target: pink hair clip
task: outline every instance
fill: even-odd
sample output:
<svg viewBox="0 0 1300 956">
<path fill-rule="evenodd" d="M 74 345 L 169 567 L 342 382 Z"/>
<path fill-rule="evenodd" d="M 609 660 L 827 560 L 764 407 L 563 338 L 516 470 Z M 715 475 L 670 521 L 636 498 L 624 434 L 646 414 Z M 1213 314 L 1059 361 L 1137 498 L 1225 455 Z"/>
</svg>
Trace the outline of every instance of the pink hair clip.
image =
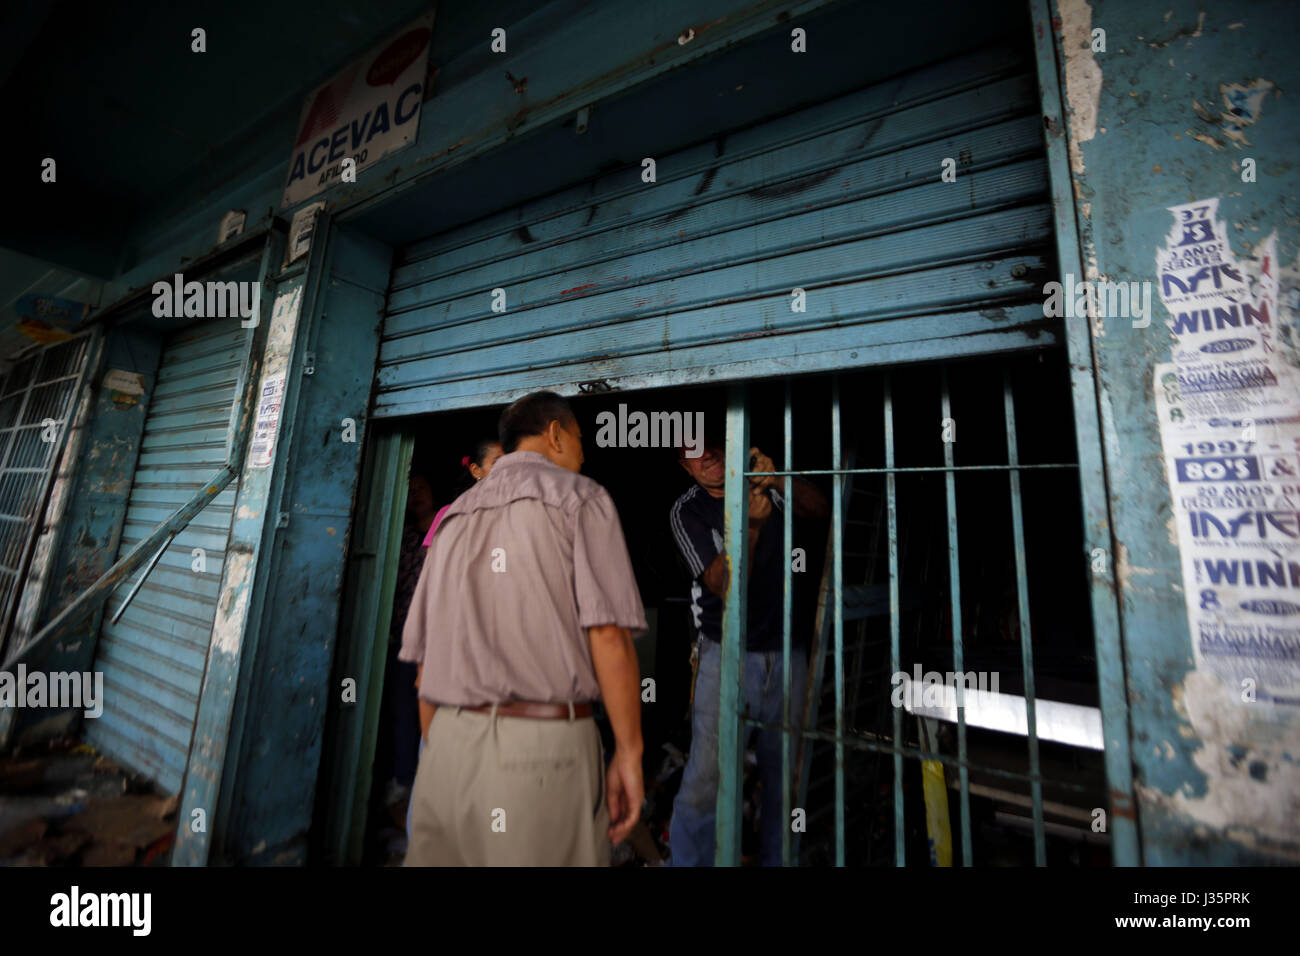
<svg viewBox="0 0 1300 956">
<path fill-rule="evenodd" d="M 466 456 L 462 458 L 461 463 L 463 467 L 468 468 L 470 464 L 470 456 Z"/>
</svg>

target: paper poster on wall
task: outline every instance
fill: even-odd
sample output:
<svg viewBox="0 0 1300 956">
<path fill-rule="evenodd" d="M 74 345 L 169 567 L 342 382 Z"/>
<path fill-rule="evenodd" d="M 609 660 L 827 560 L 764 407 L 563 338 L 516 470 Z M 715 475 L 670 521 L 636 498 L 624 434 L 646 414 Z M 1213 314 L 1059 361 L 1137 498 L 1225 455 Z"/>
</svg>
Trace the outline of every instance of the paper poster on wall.
<svg viewBox="0 0 1300 956">
<path fill-rule="evenodd" d="M 1176 525 L 1188 621 L 1197 668 L 1217 674 L 1243 702 L 1300 707 L 1300 392 L 1296 368 L 1279 342 L 1278 327 L 1293 322 L 1278 294 L 1275 233 L 1258 244 L 1254 261 L 1242 264 L 1233 256 L 1223 223 L 1217 219 L 1217 198 L 1171 207 L 1175 225 L 1156 259 L 1162 299 L 1170 313 L 1174 361 L 1155 366 L 1153 383 L 1165 465 Z"/>
<path fill-rule="evenodd" d="M 388 153 L 414 142 L 418 128 L 434 17 L 432 9 L 310 93 L 304 101 L 281 206 L 292 206 L 341 181 L 349 164 L 358 176 Z"/>
<path fill-rule="evenodd" d="M 44 344 L 49 344 L 67 340 L 73 337 L 74 331 L 91 312 L 92 307 L 88 304 L 49 295 L 26 294 L 18 298 L 15 308 L 19 316 L 18 328 L 27 337 Z"/>
<path fill-rule="evenodd" d="M 1202 422 L 1227 417 L 1277 418 L 1298 413 L 1296 369 L 1276 359 L 1280 342 L 1276 333 L 1277 301 L 1276 233 L 1259 243 L 1259 270 L 1245 268 L 1232 253 L 1223 221 L 1217 219 L 1218 198 L 1212 198 L 1169 208 L 1175 220 L 1164 247 L 1157 251 L 1156 262 L 1160 296 L 1171 317 L 1170 328 L 1176 339 L 1173 350 L 1185 415 Z"/>
<path fill-rule="evenodd" d="M 1177 369 L 1171 362 L 1156 366 L 1155 390 L 1167 476 L 1172 493 L 1189 626 L 1198 667 L 1215 672 L 1236 690 L 1253 693 L 1257 702 L 1300 705 L 1300 420 L 1279 421 L 1252 427 L 1229 424 L 1212 425 L 1190 421 L 1179 392 Z"/>
<path fill-rule="evenodd" d="M 111 369 L 106 372 L 102 382 L 102 388 L 109 392 L 110 399 L 117 407 L 129 407 L 137 405 L 140 397 L 145 393 L 145 375 L 120 369 Z"/>
<path fill-rule="evenodd" d="M 256 418 L 253 429 L 249 461 L 249 468 L 262 469 L 268 468 L 272 460 L 278 429 L 286 375 L 281 373 L 265 376 L 262 384 Z"/>
</svg>

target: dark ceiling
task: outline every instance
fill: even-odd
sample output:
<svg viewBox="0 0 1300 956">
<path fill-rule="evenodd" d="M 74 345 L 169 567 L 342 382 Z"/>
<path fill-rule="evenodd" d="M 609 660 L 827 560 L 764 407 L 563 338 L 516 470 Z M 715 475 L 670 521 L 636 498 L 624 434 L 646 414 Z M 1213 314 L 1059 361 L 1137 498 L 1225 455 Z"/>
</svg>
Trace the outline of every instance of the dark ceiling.
<svg viewBox="0 0 1300 956">
<path fill-rule="evenodd" d="M 0 11 L 0 102 L 9 138 L 2 153 L 6 182 L 32 184 L 11 193 L 15 201 L 0 222 L 0 245 L 106 278 L 117 267 L 115 238 L 158 204 L 180 195 L 196 200 L 243 172 L 231 155 L 261 156 L 269 149 L 288 157 L 291 143 L 278 141 L 297 121 L 304 91 L 323 81 L 364 50 L 429 7 L 430 0 L 317 0 L 307 3 L 231 0 L 185 3 L 152 0 L 123 4 L 64 2 L 5 4 Z M 468 41 L 465 35 L 483 4 L 465 0 L 440 0 L 435 27 L 434 60 Z M 57 185 L 41 184 L 39 176 L 44 157 L 57 159 Z M 518 0 L 497 5 L 507 18 L 538 5 Z M 191 30 L 206 30 L 206 53 L 191 52 Z"/>
<path fill-rule="evenodd" d="M 0 7 L 0 116 L 9 135 L 0 159 L 8 191 L 0 220 L 0 361 L 28 342 L 15 329 L 14 302 L 25 293 L 54 294 L 101 306 L 106 283 L 134 264 L 131 236 L 196 206 L 206 197 L 287 163 L 304 94 L 427 8 L 432 0 L 313 0 L 309 3 L 244 0 L 184 3 L 149 0 L 128 4 L 40 1 Z M 466 163 L 433 175 L 381 210 L 360 213 L 357 226 L 393 243 L 414 239 L 593 176 L 615 165 L 639 165 L 642 155 L 662 154 L 1009 35 L 1029 39 L 1024 0 L 940 0 L 944 12 L 923 17 L 913 8 L 888 3 L 844 0 L 802 20 L 816 40 L 816 56 L 789 57 L 789 30 L 773 31 L 594 104 L 588 133 L 576 136 L 571 116 Z M 435 89 L 453 89 L 462 70 L 482 68 L 465 52 L 482 41 L 485 22 L 513 24 L 545 5 L 536 0 L 439 0 L 429 67 L 441 69 Z M 56 158 L 57 184 L 39 181 L 45 157 Z M 191 30 L 205 29 L 207 52 L 191 53 Z M 556 17 L 585 6 L 580 0 L 562 0 L 554 6 Z"/>
</svg>

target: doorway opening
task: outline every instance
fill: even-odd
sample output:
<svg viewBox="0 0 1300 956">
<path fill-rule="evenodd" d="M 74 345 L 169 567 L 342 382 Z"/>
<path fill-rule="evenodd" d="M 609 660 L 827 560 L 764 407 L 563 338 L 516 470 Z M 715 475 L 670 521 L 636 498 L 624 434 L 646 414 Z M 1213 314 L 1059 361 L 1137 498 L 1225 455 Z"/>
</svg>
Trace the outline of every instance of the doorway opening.
<svg viewBox="0 0 1300 956">
<path fill-rule="evenodd" d="M 1036 801 L 1047 862 L 1089 866 L 1110 861 L 1104 835 L 1091 832 L 1091 809 L 1106 804 L 1101 750 L 1056 738 L 1039 717 L 1035 775 L 1023 730 L 999 726 L 973 703 L 966 703 L 964 729 L 936 708 L 895 706 L 899 677 L 960 671 L 994 676 L 1000 704 L 1026 699 L 1023 634 L 1032 646 L 1033 692 L 1040 715 L 1048 702 L 1095 712 L 1098 698 L 1068 377 L 1063 352 L 1048 350 L 998 357 L 789 379 L 793 460 L 784 462 L 785 380 L 748 382 L 749 443 L 771 457 L 777 470 L 799 471 L 829 499 L 841 480 L 842 655 L 833 646 L 834 538 L 830 519 L 799 526 L 794 543 L 804 556 L 792 578 L 792 644 L 810 654 L 802 733 L 791 732 L 790 801 L 806 815 L 792 861 L 812 866 L 834 861 L 839 840 L 848 865 L 925 864 L 937 842 L 980 863 L 1033 863 Z M 690 744 L 691 648 L 695 638 L 690 572 L 671 530 L 670 511 L 694 481 L 654 432 L 635 433 L 636 414 L 678 413 L 702 424 L 709 439 L 725 436 L 728 385 L 581 394 L 570 399 L 584 436 L 584 473 L 608 489 L 618 509 L 650 630 L 636 642 L 643 676 L 644 826 L 615 856 L 615 863 L 655 866 L 669 856 L 668 822 Z M 411 761 L 418 734 L 398 703 L 396 669 L 390 667 L 375 752 L 365 862 L 397 862 L 403 845 L 405 808 L 391 782 Z M 494 437 L 500 408 L 477 408 L 404 419 L 403 428 L 414 438 L 410 472 L 426 478 L 438 508 L 470 485 L 463 460 L 481 439 Z M 743 788 L 742 848 L 745 859 L 757 859 L 761 787 L 751 754 Z M 842 834 L 836 829 L 835 758 L 837 743 L 844 748 Z M 839 396 L 841 461 L 836 475 L 831 422 L 836 388 Z M 1007 395 L 1013 406 L 1016 468 L 1008 468 Z M 892 409 L 892 464 L 885 454 L 885 394 Z M 961 667 L 954 667 L 954 620 L 960 620 Z M 888 519 L 891 475 L 896 523 L 891 542 Z M 898 613 L 891 618 L 891 546 Z M 891 639 L 896 630 L 898 667 L 891 667 Z M 389 635 L 392 662 L 401 633 Z M 1015 556 L 1018 523 L 1024 557 Z"/>
</svg>

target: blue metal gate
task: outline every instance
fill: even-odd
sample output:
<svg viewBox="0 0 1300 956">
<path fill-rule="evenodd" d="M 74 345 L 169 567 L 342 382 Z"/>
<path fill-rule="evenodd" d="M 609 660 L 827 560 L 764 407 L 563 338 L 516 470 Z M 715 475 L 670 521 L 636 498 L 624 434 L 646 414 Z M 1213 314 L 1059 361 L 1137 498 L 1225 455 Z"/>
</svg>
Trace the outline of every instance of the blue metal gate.
<svg viewBox="0 0 1300 956">
<path fill-rule="evenodd" d="M 95 667 L 103 672 L 106 703 L 102 717 L 87 722 L 87 737 L 99 750 L 153 779 L 167 792 L 179 792 L 184 777 L 221 580 L 237 485 L 230 484 L 146 566 L 129 588 L 125 585 L 107 602 Z M 165 347 L 149 410 L 119 549 L 120 558 L 191 497 L 226 462 L 229 428 L 249 335 L 237 319 L 207 319 L 172 336 Z"/>
</svg>

